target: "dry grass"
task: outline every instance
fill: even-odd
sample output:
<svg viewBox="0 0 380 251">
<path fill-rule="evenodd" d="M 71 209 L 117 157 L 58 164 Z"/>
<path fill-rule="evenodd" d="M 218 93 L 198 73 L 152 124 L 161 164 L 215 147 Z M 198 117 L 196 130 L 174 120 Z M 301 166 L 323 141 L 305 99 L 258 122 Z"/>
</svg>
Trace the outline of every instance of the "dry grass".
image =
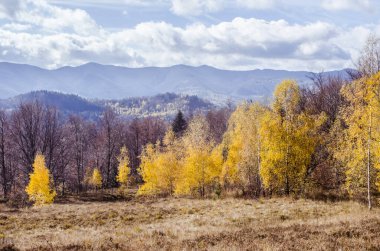
<svg viewBox="0 0 380 251">
<path fill-rule="evenodd" d="M 375 209 L 370 212 L 362 205 L 352 202 L 327 203 L 314 201 L 286 199 L 254 200 L 233 199 L 213 200 L 203 200 L 179 198 L 135 199 L 122 202 L 73 202 L 66 204 L 57 204 L 45 207 L 14 210 L 3 207 L 0 212 L 0 246 L 25 250 L 88 250 L 155 250 L 159 249 L 170 250 L 203 250 L 293 250 L 339 250 L 380 250 L 380 209 Z"/>
</svg>

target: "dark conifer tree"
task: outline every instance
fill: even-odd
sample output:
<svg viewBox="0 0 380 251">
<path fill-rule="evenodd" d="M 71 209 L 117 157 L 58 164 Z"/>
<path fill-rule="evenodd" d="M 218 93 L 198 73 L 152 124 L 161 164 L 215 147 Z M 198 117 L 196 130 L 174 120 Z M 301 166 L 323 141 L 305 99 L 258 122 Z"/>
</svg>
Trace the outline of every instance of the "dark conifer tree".
<svg viewBox="0 0 380 251">
<path fill-rule="evenodd" d="M 185 131 L 187 127 L 187 123 L 182 112 L 180 111 L 179 110 L 172 124 L 172 129 L 176 136 L 182 136 L 183 132 Z"/>
</svg>

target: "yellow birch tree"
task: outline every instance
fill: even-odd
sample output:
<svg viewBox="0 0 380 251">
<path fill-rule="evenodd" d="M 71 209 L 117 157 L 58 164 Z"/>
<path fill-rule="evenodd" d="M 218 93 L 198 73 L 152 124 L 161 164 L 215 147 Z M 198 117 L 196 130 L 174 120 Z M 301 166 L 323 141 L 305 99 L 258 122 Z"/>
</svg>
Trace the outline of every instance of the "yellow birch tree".
<svg viewBox="0 0 380 251">
<path fill-rule="evenodd" d="M 90 182 L 90 184 L 94 187 L 95 187 L 96 190 L 100 188 L 101 188 L 102 184 L 102 176 L 98 168 L 95 168 L 93 171 L 92 176 Z"/>
<path fill-rule="evenodd" d="M 120 155 L 118 157 L 119 164 L 118 167 L 118 173 L 116 178 L 119 183 L 121 186 L 121 188 L 123 188 L 127 187 L 128 183 L 128 179 L 130 172 L 128 151 L 126 147 L 124 146 L 123 146 L 120 151 Z"/>
<path fill-rule="evenodd" d="M 145 148 L 141 156 L 140 173 L 145 183 L 139 188 L 138 194 L 142 195 L 153 194 L 173 194 L 174 192 L 176 180 L 178 176 L 178 171 L 181 165 L 182 149 L 181 139 L 176 138 L 175 134 L 170 128 L 166 134 L 163 141 L 163 148 L 158 141 L 156 145 L 148 144 Z"/>
<path fill-rule="evenodd" d="M 368 207 L 372 208 L 371 195 L 376 189 L 376 183 L 379 184 L 380 156 L 380 72 L 373 76 L 360 79 L 348 84 L 341 90 L 346 102 L 339 113 L 339 117 L 346 126 L 338 139 L 337 147 L 334 152 L 334 157 L 343 163 L 345 169 L 346 179 L 345 186 L 351 197 L 367 197 Z"/>
<path fill-rule="evenodd" d="M 302 190 L 306 176 L 307 168 L 311 161 L 311 157 L 314 151 L 318 141 L 317 129 L 323 122 L 325 118 L 323 115 L 316 117 L 309 116 L 301 111 L 300 106 L 300 90 L 298 84 L 294 81 L 290 80 L 286 80 L 277 86 L 274 95 L 274 99 L 272 111 L 266 112 L 262 119 L 260 128 L 261 146 L 261 165 L 260 174 L 262 178 L 264 186 L 272 191 L 288 194 L 292 192 L 299 192 Z"/>
<path fill-rule="evenodd" d="M 246 103 L 237 107 L 237 108 L 231 116 L 229 121 L 229 125 L 223 143 L 226 150 L 227 148 L 227 157 L 223 166 L 222 177 L 221 181 L 224 186 L 231 184 L 240 187 L 243 191 L 243 193 L 248 193 L 257 196 L 260 194 L 261 188 L 261 182 L 259 173 L 260 165 L 260 136 L 259 132 L 260 126 L 260 121 L 262 116 L 266 110 L 263 106 L 257 103 L 250 104 Z"/>
<path fill-rule="evenodd" d="M 185 155 L 176 185 L 175 190 L 175 194 L 198 194 L 203 197 L 206 195 L 207 189 L 210 190 L 219 184 L 219 179 L 221 171 L 222 155 L 219 147 L 214 149 L 214 143 L 210 141 L 209 125 L 204 116 L 196 116 L 191 121 L 184 137 Z"/>
</svg>

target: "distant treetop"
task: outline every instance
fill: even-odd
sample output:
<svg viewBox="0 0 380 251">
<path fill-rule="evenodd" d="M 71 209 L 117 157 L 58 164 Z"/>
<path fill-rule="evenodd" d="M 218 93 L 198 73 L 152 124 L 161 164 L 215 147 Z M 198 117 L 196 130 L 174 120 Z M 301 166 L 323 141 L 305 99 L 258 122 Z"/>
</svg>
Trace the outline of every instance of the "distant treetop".
<svg viewBox="0 0 380 251">
<path fill-rule="evenodd" d="M 183 113 L 179 110 L 172 124 L 172 128 L 174 133 L 178 136 L 182 135 L 182 133 L 186 130 L 187 126 L 187 122 L 184 117 Z"/>
</svg>

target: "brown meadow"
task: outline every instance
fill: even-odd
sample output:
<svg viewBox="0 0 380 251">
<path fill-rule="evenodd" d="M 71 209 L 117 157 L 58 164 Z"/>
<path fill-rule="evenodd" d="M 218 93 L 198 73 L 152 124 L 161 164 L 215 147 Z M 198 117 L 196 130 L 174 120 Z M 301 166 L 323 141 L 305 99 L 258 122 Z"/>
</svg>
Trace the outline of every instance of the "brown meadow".
<svg viewBox="0 0 380 251">
<path fill-rule="evenodd" d="M 3 250 L 156 250 L 307 250 L 380 250 L 380 210 L 376 208 L 370 211 L 363 205 L 353 202 L 325 202 L 300 199 L 280 198 L 253 200 L 232 198 L 220 199 L 154 198 L 138 198 L 122 201 L 98 202 L 81 200 L 77 198 L 70 198 L 49 206 L 18 209 L 11 209 L 2 204 L 0 214 L 0 244 Z"/>
</svg>

